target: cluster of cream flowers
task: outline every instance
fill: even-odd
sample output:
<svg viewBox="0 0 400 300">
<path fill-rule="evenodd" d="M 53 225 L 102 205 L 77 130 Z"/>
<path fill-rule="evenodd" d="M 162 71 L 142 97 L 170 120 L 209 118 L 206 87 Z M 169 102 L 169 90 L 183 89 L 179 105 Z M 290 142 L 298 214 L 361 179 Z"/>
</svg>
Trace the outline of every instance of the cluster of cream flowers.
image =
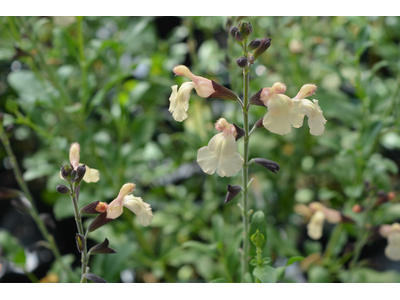
<svg viewBox="0 0 400 300">
<path fill-rule="evenodd" d="M 123 206 L 126 207 L 134 213 L 138 218 L 138 219 L 143 226 L 148 226 L 152 220 L 153 216 L 152 211 L 149 204 L 145 203 L 140 197 L 136 197 L 131 194 L 135 188 L 135 184 L 131 183 L 127 183 L 122 186 L 116 199 L 115 199 L 109 204 L 104 203 L 100 203 L 102 206 L 102 211 L 96 210 L 99 212 L 106 213 L 106 219 L 114 219 L 118 217 L 122 214 L 123 210 Z M 79 162 L 80 158 L 80 147 L 78 143 L 71 144 L 69 155 L 70 162 L 74 169 L 76 170 L 80 164 Z M 89 183 L 92 182 L 97 182 L 100 178 L 100 174 L 98 170 L 89 168 L 86 164 L 86 172 L 83 178 L 83 180 Z"/>
<path fill-rule="evenodd" d="M 385 237 L 388 241 L 388 245 L 385 249 L 385 255 L 391 260 L 396 261 L 400 261 L 400 225 L 399 223 L 395 223 L 391 225 L 383 225 L 379 228 L 379 232 L 381 236 Z"/>
</svg>

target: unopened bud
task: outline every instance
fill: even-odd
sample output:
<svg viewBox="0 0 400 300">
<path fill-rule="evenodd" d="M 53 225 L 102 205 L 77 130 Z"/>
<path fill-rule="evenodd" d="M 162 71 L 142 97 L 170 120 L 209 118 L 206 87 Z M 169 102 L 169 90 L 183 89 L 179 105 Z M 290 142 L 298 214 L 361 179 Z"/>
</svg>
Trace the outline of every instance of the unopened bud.
<svg viewBox="0 0 400 300">
<path fill-rule="evenodd" d="M 77 172 L 78 180 L 80 181 L 82 180 L 86 172 L 86 167 L 85 165 L 81 165 L 77 168 Z"/>
<path fill-rule="evenodd" d="M 235 36 L 237 32 L 239 32 L 238 28 L 234 26 L 230 27 L 230 32 L 231 36 L 235 39 Z"/>
<path fill-rule="evenodd" d="M 85 239 L 84 236 L 81 235 L 77 233 L 76 236 L 76 243 L 78 251 L 81 252 L 83 251 Z"/>
<path fill-rule="evenodd" d="M 66 166 L 61 166 L 61 175 L 64 179 L 68 181 L 71 173 L 71 167 L 70 169 L 69 165 L 64 165 Z"/>
<path fill-rule="evenodd" d="M 242 191 L 242 187 L 239 185 L 228 185 L 227 188 L 228 193 L 227 194 L 225 200 L 225 204 L 232 200 L 235 197 Z"/>
<path fill-rule="evenodd" d="M 253 53 L 255 60 L 260 56 L 270 47 L 271 43 L 271 39 L 269 38 L 264 38 L 260 41 L 260 45 L 255 49 Z"/>
<path fill-rule="evenodd" d="M 249 50 L 253 50 L 259 47 L 260 43 L 261 43 L 260 39 L 257 38 L 253 40 L 249 43 L 248 48 Z"/>
<path fill-rule="evenodd" d="M 236 32 L 235 35 L 235 40 L 238 42 L 242 42 L 244 39 L 243 35 L 239 32 Z"/>
<path fill-rule="evenodd" d="M 253 159 L 255 163 L 262 166 L 266 168 L 272 172 L 276 174 L 277 174 L 277 171 L 279 171 L 279 166 L 276 162 L 265 159 L 260 158 L 257 158 Z"/>
<path fill-rule="evenodd" d="M 395 199 L 396 195 L 394 192 L 389 192 L 388 195 L 388 200 L 390 201 L 394 199 Z"/>
<path fill-rule="evenodd" d="M 257 248 L 261 248 L 265 240 L 265 239 L 264 235 L 260 233 L 258 229 L 257 229 L 256 233 L 251 236 L 251 240 L 253 243 Z"/>
<path fill-rule="evenodd" d="M 238 28 L 241 34 L 246 38 L 253 32 L 253 28 L 250 22 L 240 22 L 238 26 Z"/>
<path fill-rule="evenodd" d="M 237 64 L 240 68 L 244 68 L 247 67 L 248 63 L 248 61 L 246 57 L 241 57 L 236 60 Z"/>
<path fill-rule="evenodd" d="M 57 191 L 58 192 L 62 194 L 66 194 L 71 192 L 70 191 L 69 188 L 64 185 L 57 185 L 56 189 Z"/>
<path fill-rule="evenodd" d="M 359 213 L 363 211 L 364 209 L 361 205 L 357 204 L 353 206 L 352 211 L 356 213 Z"/>
<path fill-rule="evenodd" d="M 254 54 L 248 53 L 248 62 L 251 64 L 253 64 L 255 60 L 254 56 L 252 55 Z"/>
</svg>

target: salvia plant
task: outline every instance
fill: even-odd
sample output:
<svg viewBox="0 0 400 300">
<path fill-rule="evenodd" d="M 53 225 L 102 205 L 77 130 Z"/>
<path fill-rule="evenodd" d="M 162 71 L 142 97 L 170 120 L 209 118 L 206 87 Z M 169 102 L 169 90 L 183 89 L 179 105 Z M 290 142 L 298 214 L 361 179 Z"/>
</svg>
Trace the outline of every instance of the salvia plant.
<svg viewBox="0 0 400 300">
<path fill-rule="evenodd" d="M 84 206 L 79 209 L 79 193 L 82 181 L 89 183 L 99 181 L 100 177 L 99 171 L 80 163 L 80 147 L 78 143 L 71 144 L 69 155 L 70 165 L 61 166 L 60 176 L 68 182 L 68 187 L 61 184 L 57 186 L 57 191 L 62 194 L 69 194 L 71 198 L 77 228 L 76 239 L 77 248 L 81 255 L 81 260 L 82 264 L 81 271 L 81 282 L 85 282 L 88 279 L 94 282 L 106 282 L 104 279 L 95 274 L 89 272 L 89 260 L 91 255 L 96 254 L 112 254 L 117 252 L 109 246 L 109 240 L 106 238 L 103 243 L 96 245 L 90 249 L 87 248 L 87 238 L 89 233 L 94 231 L 117 218 L 123 213 L 123 207 L 127 208 L 137 215 L 140 222 L 143 226 L 148 226 L 153 218 L 152 211 L 149 204 L 145 203 L 140 197 L 136 197 L 131 194 L 135 188 L 135 184 L 131 183 L 127 183 L 122 186 L 118 195 L 110 204 L 104 202 L 96 201 Z M 82 214 L 99 214 L 89 226 L 85 232 L 83 227 L 82 220 Z"/>
<path fill-rule="evenodd" d="M 263 260 L 260 256 L 260 250 L 266 243 L 265 217 L 261 211 L 253 214 L 254 224 L 263 224 L 262 228 L 255 228 L 257 232 L 250 236 L 250 218 L 253 212 L 248 203 L 248 196 L 252 181 L 249 177 L 249 167 L 255 163 L 276 174 L 279 169 L 279 163 L 263 158 L 249 158 L 249 151 L 250 138 L 255 130 L 263 127 L 272 133 L 282 135 L 288 134 L 292 128 L 302 127 L 305 116 L 307 116 L 311 134 L 317 136 L 324 132 L 326 121 L 317 99 L 312 101 L 304 98 L 312 96 L 316 91 L 317 87 L 313 84 L 304 84 L 294 98 L 285 95 L 286 85 L 280 82 L 276 82 L 270 87 L 262 88 L 250 97 L 249 83 L 251 66 L 271 45 L 271 38 L 254 39 L 250 41 L 253 28 L 250 22 L 240 22 L 237 27 L 230 27 L 230 34 L 241 48 L 242 56 L 236 60 L 238 67 L 243 68 L 243 98 L 239 97 L 237 93 L 211 80 L 195 75 L 184 65 L 180 65 L 173 68 L 173 72 L 177 75 L 189 78 L 191 82 L 184 82 L 179 89 L 177 85 L 172 86 L 169 110 L 176 121 L 181 122 L 188 118 L 189 98 L 193 87 L 201 98 L 216 98 L 236 101 L 243 114 L 243 123 L 241 127 L 236 124 L 232 124 L 222 117 L 216 121 L 215 128 L 218 132 L 207 145 L 198 150 L 197 161 L 202 170 L 209 175 L 216 173 L 222 177 L 230 177 L 242 170 L 242 185 L 228 185 L 225 203 L 234 199 L 238 194 L 242 193 L 242 201 L 238 205 L 242 215 L 243 229 L 243 241 L 241 251 L 241 282 L 252 281 L 249 271 L 249 263 L 250 237 L 257 247 L 257 259 L 250 262 L 257 264 L 252 273 L 257 281 L 266 282 L 276 281 L 277 270 L 268 265 L 269 260 Z M 249 123 L 249 110 L 252 105 L 264 106 L 267 110 L 265 116 L 256 122 L 250 130 Z M 243 156 L 237 152 L 237 141 L 240 137 L 244 139 Z"/>
</svg>

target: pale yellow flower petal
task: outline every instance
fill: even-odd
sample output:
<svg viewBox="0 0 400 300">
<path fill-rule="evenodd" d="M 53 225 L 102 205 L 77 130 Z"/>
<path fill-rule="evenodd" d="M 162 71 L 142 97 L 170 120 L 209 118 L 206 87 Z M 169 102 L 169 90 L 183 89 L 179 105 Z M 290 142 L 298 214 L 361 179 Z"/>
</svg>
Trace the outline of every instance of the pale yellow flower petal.
<svg viewBox="0 0 400 300">
<path fill-rule="evenodd" d="M 89 168 L 86 164 L 86 170 L 85 174 L 83 178 L 84 181 L 88 183 L 95 182 L 99 181 L 100 178 L 100 174 L 98 170 L 97 169 Z"/>
<path fill-rule="evenodd" d="M 307 226 L 308 232 L 308 236 L 313 239 L 316 240 L 320 239 L 322 237 L 324 221 L 325 219 L 324 213 L 318 210 L 313 215 L 308 225 Z"/>
<path fill-rule="evenodd" d="M 126 207 L 136 214 L 138 219 L 141 224 L 145 227 L 149 225 L 153 218 L 152 210 L 151 209 L 150 205 L 146 203 L 139 197 L 135 197 L 132 195 L 128 195 L 124 197 L 123 204 Z"/>
<path fill-rule="evenodd" d="M 267 114 L 263 117 L 263 126 L 270 131 L 277 134 L 283 135 L 289 133 L 291 130 L 291 125 L 290 116 L 289 112 L 290 108 L 289 104 L 291 100 L 290 98 L 284 95 L 278 95 L 270 98 L 267 104 L 268 110 Z"/>
<path fill-rule="evenodd" d="M 177 93 L 176 94 L 176 89 L 174 92 L 174 85 L 172 88 L 172 93 L 170 99 L 169 99 L 171 104 L 170 105 L 169 111 L 172 112 L 172 115 L 175 120 L 181 122 L 187 118 L 188 116 L 187 111 L 189 107 L 189 100 L 191 91 L 194 87 L 194 83 L 192 82 L 186 82 L 182 84 Z"/>
<path fill-rule="evenodd" d="M 385 249 L 385 255 L 391 260 L 396 261 L 400 261 L 400 232 L 398 231 L 392 231 L 388 236 L 388 245 Z"/>
<path fill-rule="evenodd" d="M 120 199 L 116 198 L 118 199 L 113 200 L 108 206 L 107 211 L 107 216 L 105 216 L 109 219 L 114 219 L 120 216 L 123 212 L 123 207 L 121 203 Z"/>
<path fill-rule="evenodd" d="M 317 136 L 321 135 L 324 131 L 326 122 L 327 122 L 325 118 L 323 116 L 323 112 L 319 106 L 318 104 L 318 100 L 313 100 L 314 103 L 306 99 L 302 99 L 303 105 L 304 109 L 305 107 L 305 112 L 308 118 L 308 124 L 310 128 L 310 133 L 313 135 Z"/>
</svg>

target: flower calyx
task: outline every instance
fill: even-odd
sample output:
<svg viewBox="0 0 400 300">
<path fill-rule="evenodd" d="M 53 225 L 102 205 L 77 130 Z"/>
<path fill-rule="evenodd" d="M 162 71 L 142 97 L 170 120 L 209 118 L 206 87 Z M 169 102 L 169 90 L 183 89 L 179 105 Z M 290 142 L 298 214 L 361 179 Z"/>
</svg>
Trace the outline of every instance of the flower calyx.
<svg viewBox="0 0 400 300">
<path fill-rule="evenodd" d="M 227 194 L 224 203 L 225 204 L 232 200 L 234 198 L 242 191 L 242 187 L 239 185 L 228 185 L 227 188 Z"/>
</svg>

